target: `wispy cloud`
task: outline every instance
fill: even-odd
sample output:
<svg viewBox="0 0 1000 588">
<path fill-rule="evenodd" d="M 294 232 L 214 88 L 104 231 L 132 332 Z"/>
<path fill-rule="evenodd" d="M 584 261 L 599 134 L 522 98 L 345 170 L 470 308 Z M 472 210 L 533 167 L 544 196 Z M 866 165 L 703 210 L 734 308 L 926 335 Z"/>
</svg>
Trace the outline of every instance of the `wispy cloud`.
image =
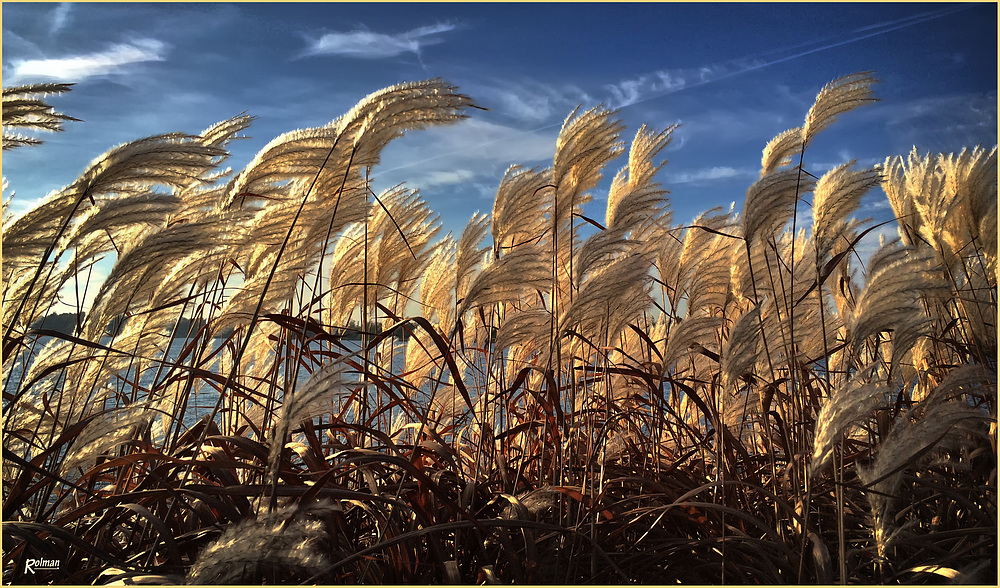
<svg viewBox="0 0 1000 588">
<path fill-rule="evenodd" d="M 375 177 L 389 185 L 402 181 L 420 189 L 454 190 L 460 185 L 463 192 L 475 192 L 474 196 L 493 196 L 503 171 L 511 165 L 549 165 L 553 156 L 557 130 L 549 132 L 525 131 L 504 125 L 476 119 L 467 119 L 454 125 L 431 129 L 406 137 L 389 145 L 383 154 L 384 167 L 376 168 Z"/>
<path fill-rule="evenodd" d="M 726 166 L 714 166 L 688 172 L 672 173 L 666 174 L 666 182 L 668 186 L 671 184 L 703 184 L 716 181 L 736 179 L 751 179 L 757 177 L 758 170 L 747 168 L 737 168 Z"/>
<path fill-rule="evenodd" d="M 979 144 L 992 145 L 996 143 L 997 131 L 997 92 L 985 92 L 931 96 L 894 104 L 882 104 L 863 115 L 885 126 L 893 141 L 892 152 L 905 155 L 915 144 L 921 151 L 944 152 L 956 151 Z"/>
<path fill-rule="evenodd" d="M 715 82 L 807 56 L 925 22 L 937 19 L 971 7 L 965 4 L 957 7 L 949 7 L 897 20 L 857 28 L 852 33 L 835 38 L 820 39 L 816 42 L 774 50 L 763 56 L 749 56 L 699 68 L 655 71 L 605 86 L 611 95 L 611 107 L 620 108 L 661 97 L 682 90 Z"/>
<path fill-rule="evenodd" d="M 532 124 L 536 124 L 552 120 L 554 116 L 561 119 L 577 105 L 593 103 L 595 100 L 579 87 L 572 85 L 556 85 L 535 81 L 525 81 L 517 82 L 506 80 L 499 80 L 479 87 L 475 86 L 469 87 L 472 95 L 481 96 L 483 105 L 505 116 Z"/>
<path fill-rule="evenodd" d="M 692 87 L 699 86 L 759 68 L 763 62 L 752 59 L 740 59 L 723 63 L 710 65 L 697 68 L 658 70 L 603 86 L 610 95 L 608 102 L 611 107 L 620 108 L 660 97 Z"/>
<path fill-rule="evenodd" d="M 477 174 L 471 170 L 467 169 L 454 169 L 452 170 L 436 170 L 428 172 L 422 177 L 415 177 L 415 179 L 411 182 L 423 188 L 430 188 L 461 183 L 466 182 L 474 178 Z"/>
<path fill-rule="evenodd" d="M 552 160 L 558 129 L 547 132 L 526 131 L 499 124 L 477 119 L 468 119 L 446 127 L 428 129 L 403 141 L 399 141 L 389 146 L 383 159 L 388 161 L 392 152 L 400 154 L 395 160 L 404 162 L 389 169 L 380 170 L 382 174 L 416 168 L 431 169 L 456 169 L 455 162 L 466 162 L 459 167 L 476 170 L 484 164 L 505 167 L 514 164 L 530 165 L 539 162 Z M 429 144 L 434 146 L 432 157 L 426 157 Z"/>
<path fill-rule="evenodd" d="M 630 79 L 623 80 L 615 84 L 609 84 L 604 87 L 611 94 L 610 105 L 616 108 L 627 106 L 652 98 L 675 92 L 690 86 L 692 82 L 697 83 L 710 79 L 719 68 L 704 67 L 696 70 L 659 70 Z"/>
<path fill-rule="evenodd" d="M 402 33 L 395 34 L 377 33 L 362 27 L 353 31 L 327 33 L 316 39 L 310 41 L 302 56 L 325 55 L 334 55 L 370 59 L 379 59 L 393 57 L 406 53 L 420 54 L 421 49 L 426 46 L 443 42 L 438 35 L 454 30 L 457 25 L 449 23 L 439 23 L 432 25 L 419 27 Z"/>
<path fill-rule="evenodd" d="M 91 77 L 120 73 L 129 65 L 151 61 L 164 61 L 168 48 L 166 44 L 154 39 L 140 39 L 127 43 L 114 45 L 103 51 L 93 53 L 50 59 L 36 59 L 13 61 L 13 77 L 18 80 L 30 78 L 43 78 L 78 82 Z"/>
<path fill-rule="evenodd" d="M 62 2 L 53 11 L 52 16 L 52 20 L 49 33 L 53 36 L 61 32 L 68 23 L 70 14 L 72 8 L 72 4 L 68 2 Z"/>
</svg>

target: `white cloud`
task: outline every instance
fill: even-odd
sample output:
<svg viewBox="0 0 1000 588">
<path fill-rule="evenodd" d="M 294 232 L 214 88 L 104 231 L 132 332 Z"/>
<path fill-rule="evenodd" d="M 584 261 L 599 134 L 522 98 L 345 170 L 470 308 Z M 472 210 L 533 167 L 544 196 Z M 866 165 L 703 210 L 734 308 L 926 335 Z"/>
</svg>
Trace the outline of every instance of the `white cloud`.
<svg viewBox="0 0 1000 588">
<path fill-rule="evenodd" d="M 328 33 L 311 42 L 305 51 L 304 55 L 339 55 L 371 59 L 378 59 L 392 57 L 406 53 L 419 54 L 422 47 L 442 42 L 436 35 L 454 30 L 457 25 L 445 23 L 419 27 L 403 33 L 393 34 L 376 33 L 366 29 L 357 29 L 353 31 Z"/>
<path fill-rule="evenodd" d="M 105 257 L 93 265 L 88 270 L 84 270 L 79 276 L 79 295 L 83 296 L 81 308 L 86 312 L 91 308 L 104 280 L 108 277 L 114 261 Z M 50 310 L 50 314 L 76 312 L 78 298 L 77 285 L 72 278 L 61 289 L 55 302 Z"/>
<path fill-rule="evenodd" d="M 68 22 L 72 4 L 68 2 L 62 2 L 53 10 L 52 21 L 50 28 L 50 35 L 56 35 L 65 27 Z"/>
<path fill-rule="evenodd" d="M 749 169 L 736 168 L 725 166 L 716 166 L 705 168 L 691 172 L 686 172 L 667 174 L 666 184 L 703 183 L 707 183 L 715 181 L 743 178 L 751 179 L 757 176 L 757 170 Z"/>
<path fill-rule="evenodd" d="M 615 108 L 619 108 L 633 104 L 639 101 L 643 96 L 648 79 L 645 75 L 636 79 L 624 80 L 618 83 L 605 86 L 611 94 L 612 98 L 610 102 Z"/>
<path fill-rule="evenodd" d="M 515 164 L 531 167 L 551 165 L 558 129 L 544 132 L 520 130 L 512 127 L 477 119 L 467 119 L 453 125 L 430 129 L 395 140 L 382 152 L 383 165 L 374 170 L 375 178 L 387 186 L 406 181 L 412 187 L 424 189 L 429 195 L 437 190 L 452 191 L 460 187 L 467 196 L 492 198 L 506 168 Z"/>
<path fill-rule="evenodd" d="M 620 108 L 676 92 L 687 88 L 706 84 L 759 68 L 761 65 L 760 61 L 743 59 L 698 68 L 658 70 L 605 86 L 611 95 L 608 102 L 612 108 Z"/>
<path fill-rule="evenodd" d="M 120 73 L 124 67 L 132 64 L 150 61 L 164 61 L 167 48 L 165 43 L 152 39 L 140 39 L 130 43 L 116 44 L 103 51 L 93 53 L 53 59 L 37 59 L 14 61 L 13 66 L 13 77 L 19 80 L 30 78 L 45 78 L 77 82 L 90 77 Z"/>
<path fill-rule="evenodd" d="M 498 103 L 501 111 L 520 120 L 539 122 L 546 120 L 554 113 L 553 97 L 536 94 L 528 94 L 504 90 L 497 90 L 494 95 L 495 99 Z"/>
<path fill-rule="evenodd" d="M 446 185 L 458 184 L 468 181 L 477 176 L 474 171 L 467 169 L 455 169 L 453 170 L 437 170 L 431 171 L 422 176 L 416 176 L 411 180 L 414 185 L 423 188 L 431 188 Z"/>
<path fill-rule="evenodd" d="M 995 92 L 931 96 L 893 105 L 885 105 L 872 111 L 870 116 L 883 118 L 889 130 L 899 135 L 902 142 L 917 146 L 922 151 L 951 151 L 981 143 L 988 144 L 996 142 L 997 117 L 997 96 Z"/>
<path fill-rule="evenodd" d="M 561 119 L 569 113 L 575 106 L 589 104 L 595 101 L 585 91 L 573 85 L 554 85 L 538 82 L 515 82 L 504 80 L 499 80 L 483 87 L 472 86 L 469 90 L 473 95 L 482 97 L 482 105 L 507 116 L 533 124 L 549 121 L 554 117 Z"/>
<path fill-rule="evenodd" d="M 428 171 L 436 169 L 450 170 L 461 169 L 475 171 L 484 164 L 505 167 L 512 164 L 523 164 L 530 165 L 540 162 L 552 162 L 558 129 L 553 129 L 549 132 L 527 131 L 478 119 L 470 118 L 449 126 L 428 129 L 419 133 L 396 141 L 388 146 L 383 156 L 384 161 L 403 161 L 401 165 L 381 170 L 381 174 L 414 169 Z"/>
</svg>

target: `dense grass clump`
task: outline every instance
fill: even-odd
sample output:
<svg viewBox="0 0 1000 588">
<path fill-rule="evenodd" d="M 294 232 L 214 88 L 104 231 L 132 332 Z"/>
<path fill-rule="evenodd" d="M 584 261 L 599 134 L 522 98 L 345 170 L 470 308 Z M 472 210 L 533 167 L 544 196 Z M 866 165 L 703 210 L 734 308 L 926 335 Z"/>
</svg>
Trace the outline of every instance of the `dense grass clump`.
<svg viewBox="0 0 1000 588">
<path fill-rule="evenodd" d="M 664 188 L 655 180 L 673 129 L 640 128 L 627 146 L 616 113 L 599 107 L 569 114 L 548 169 L 510 168 L 500 181 L 491 215 L 474 215 L 460 236 L 444 235 L 428 202 L 403 185 L 375 194 L 369 179 L 384 146 L 405 132 L 460 120 L 475 104 L 440 79 L 395 86 L 368 96 L 348 113 L 322 127 L 293 131 L 271 141 L 241 173 L 219 172 L 229 142 L 253 122 L 238 116 L 195 134 L 166 133 L 116 147 L 94 161 L 78 180 L 3 226 L 3 517 L 5 582 L 143 583 L 799 583 L 996 582 L 997 149 L 889 158 L 874 169 L 847 162 L 817 178 L 808 172 L 808 146 L 839 116 L 875 100 L 869 73 L 836 79 L 820 91 L 802 126 L 777 135 L 763 150 L 760 178 L 748 187 L 742 213 L 710 210 L 685 227 L 674 224 Z M 857 243 L 877 225 L 853 218 L 864 194 L 883 189 L 896 216 L 900 237 L 885 241 L 870 259 L 858 259 Z M 69 335 L 40 324 L 66 287 L 98 292 Z M 4 92 L 4 148 L 8 147 L 7 95 L 43 114 L 52 129 L 64 119 L 36 95 L 69 89 L 26 86 Z M 605 219 L 587 218 L 582 211 L 610 164 L 628 153 L 611 182 Z M 115 262 L 103 283 L 89 283 L 90 269 L 102 257 Z M 28 559 L 59 559 L 58 569 L 25 572 Z M 795 212 L 802 201 L 812 203 L 808 224 Z"/>
</svg>

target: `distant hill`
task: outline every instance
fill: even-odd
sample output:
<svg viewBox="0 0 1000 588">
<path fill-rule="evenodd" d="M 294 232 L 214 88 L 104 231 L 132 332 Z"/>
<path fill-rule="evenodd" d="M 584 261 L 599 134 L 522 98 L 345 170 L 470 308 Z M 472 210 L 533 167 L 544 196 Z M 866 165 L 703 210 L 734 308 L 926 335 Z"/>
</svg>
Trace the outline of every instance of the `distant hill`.
<svg viewBox="0 0 1000 588">
<path fill-rule="evenodd" d="M 77 326 L 77 318 L 81 323 L 84 318 L 82 314 L 74 313 L 58 313 L 48 315 L 37 320 L 31 326 L 32 329 L 43 329 L 54 330 L 63 333 L 72 334 Z"/>
<path fill-rule="evenodd" d="M 31 325 L 31 329 L 45 329 L 67 334 L 73 334 L 77 325 L 78 318 L 81 323 L 84 319 L 84 315 L 75 313 L 54 313 L 39 319 Z M 177 333 L 178 338 L 194 334 L 204 323 L 203 319 L 190 320 L 182 317 L 178 326 Z M 226 329 L 219 335 L 224 337 L 231 333 L 233 329 Z M 104 331 L 110 333 L 115 323 L 111 322 Z"/>
</svg>

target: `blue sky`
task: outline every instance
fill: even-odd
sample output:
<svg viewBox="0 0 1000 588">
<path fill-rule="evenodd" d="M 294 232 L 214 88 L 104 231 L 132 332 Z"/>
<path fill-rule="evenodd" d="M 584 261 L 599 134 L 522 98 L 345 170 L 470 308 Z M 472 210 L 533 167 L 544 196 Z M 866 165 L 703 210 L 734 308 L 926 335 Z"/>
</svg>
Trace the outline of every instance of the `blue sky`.
<svg viewBox="0 0 1000 588">
<path fill-rule="evenodd" d="M 881 81 L 875 90 L 882 102 L 845 115 L 809 148 L 804 166 L 817 175 L 851 158 L 868 165 L 911 149 L 938 152 L 997 143 L 997 4 L 672 4 L 417 4 L 3 3 L 3 86 L 46 81 L 76 82 L 73 92 L 49 99 L 58 111 L 84 120 L 67 124 L 65 133 L 40 135 L 46 144 L 9 151 L 3 155 L 3 173 L 16 195 L 11 211 L 22 212 L 37 198 L 74 180 L 90 161 L 116 144 L 167 131 L 198 132 L 218 121 L 245 111 L 258 117 L 245 140 L 233 143 L 230 165 L 239 170 L 271 138 L 287 130 L 320 125 L 338 117 L 368 93 L 399 82 L 442 76 L 487 109 L 456 126 L 410 134 L 391 144 L 373 173 L 379 188 L 405 181 L 420 192 L 450 230 L 459 231 L 474 210 L 489 211 L 502 172 L 511 164 L 549 165 L 560 124 L 576 105 L 618 107 L 629 139 L 642 122 L 659 129 L 680 122 L 660 178 L 669 191 L 676 222 L 686 222 L 714 205 L 741 207 L 747 186 L 757 177 L 762 148 L 772 136 L 800 124 L 819 88 L 838 76 L 873 69 Z M 883 219 L 888 214 L 879 192 L 867 198 L 862 215 Z M 599 192 L 591 213 L 601 218 L 603 201 Z M 606 170 L 609 179 L 624 161 Z"/>
</svg>

